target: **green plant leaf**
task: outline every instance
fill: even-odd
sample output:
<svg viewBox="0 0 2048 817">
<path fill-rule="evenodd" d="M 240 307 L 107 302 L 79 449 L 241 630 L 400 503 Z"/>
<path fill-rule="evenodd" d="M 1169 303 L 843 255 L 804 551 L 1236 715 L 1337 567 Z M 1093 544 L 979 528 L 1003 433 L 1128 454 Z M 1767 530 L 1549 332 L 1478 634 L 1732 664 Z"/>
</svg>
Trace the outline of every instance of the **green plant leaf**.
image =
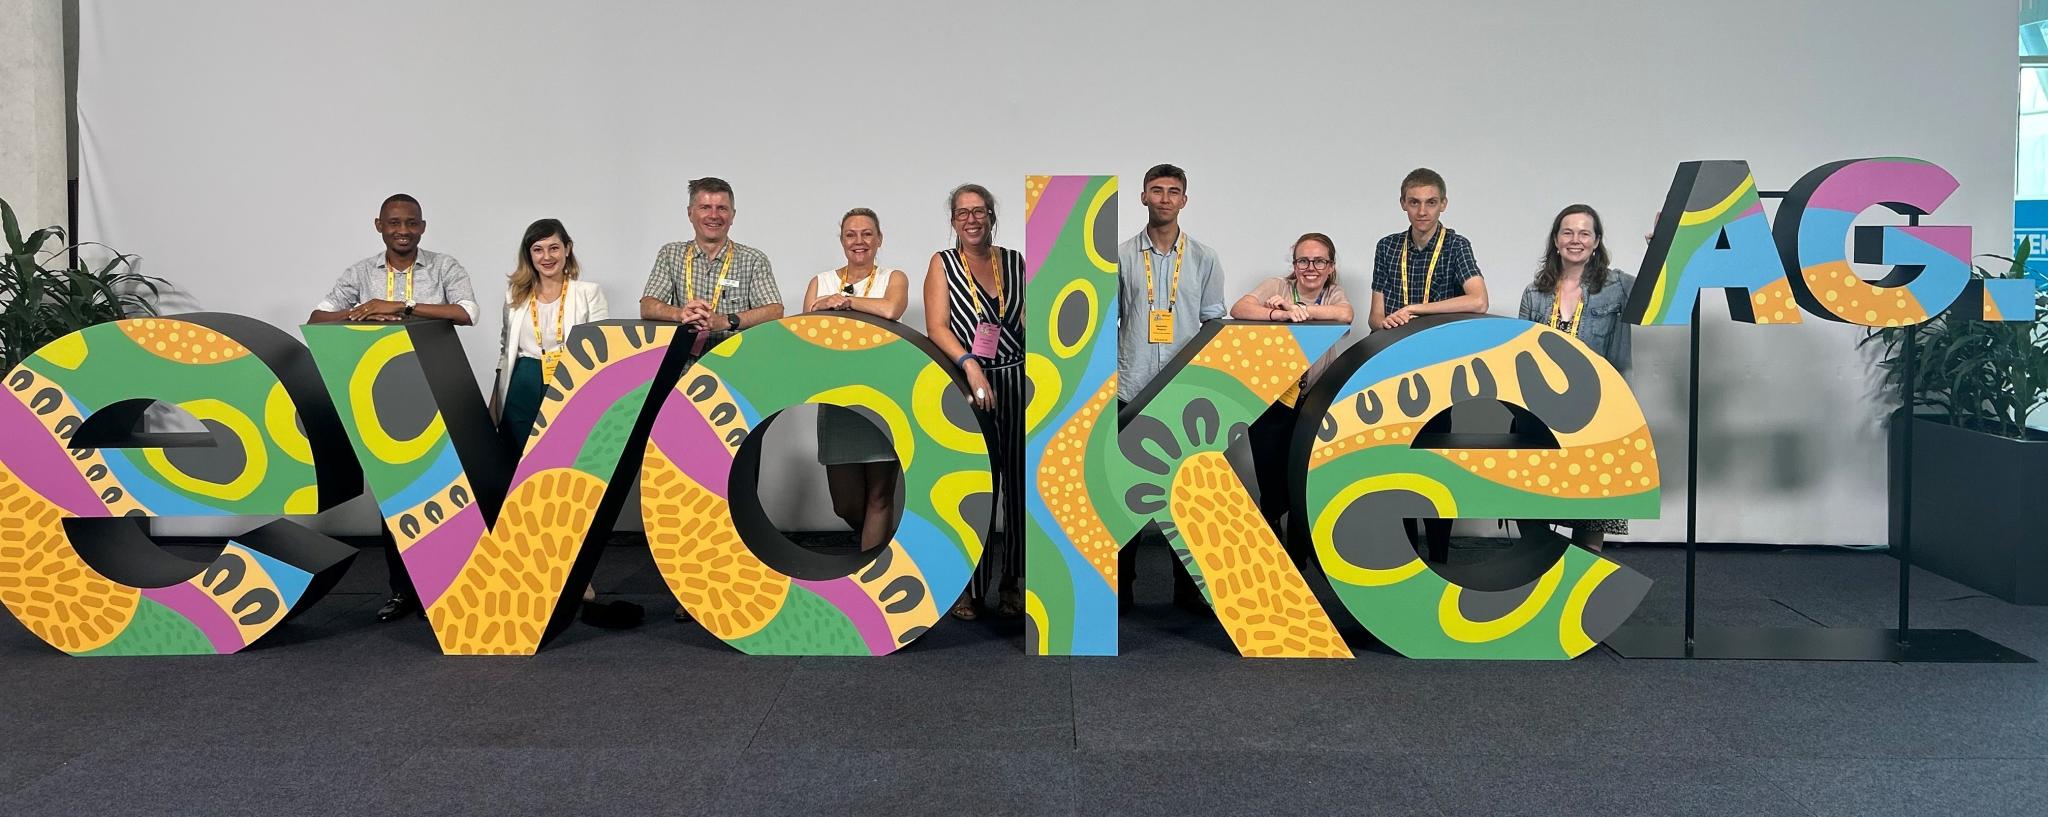
<svg viewBox="0 0 2048 817">
<path fill-rule="evenodd" d="M 5 236 L 9 249 L 9 254 L 17 256 L 23 254 L 23 243 L 14 209 L 4 198 L 0 198 L 0 227 L 4 227 Z"/>
</svg>

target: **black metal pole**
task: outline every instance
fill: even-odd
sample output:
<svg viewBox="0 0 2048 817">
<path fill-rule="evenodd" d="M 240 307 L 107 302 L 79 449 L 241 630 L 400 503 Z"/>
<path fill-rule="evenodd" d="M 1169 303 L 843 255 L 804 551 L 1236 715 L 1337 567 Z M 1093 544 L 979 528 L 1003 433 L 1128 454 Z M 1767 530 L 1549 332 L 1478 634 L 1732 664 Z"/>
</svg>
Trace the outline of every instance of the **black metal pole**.
<svg viewBox="0 0 2048 817">
<path fill-rule="evenodd" d="M 1899 563 L 1898 596 L 1898 643 L 1907 644 L 1910 621 L 1910 590 L 1912 522 L 1914 450 L 1913 446 L 1914 410 L 1918 324 L 1904 327 L 1900 381 L 1901 407 L 1896 421 L 1903 423 L 1901 430 L 1901 446 L 1904 465 L 1900 473 L 1900 530 L 1897 556 Z"/>
<path fill-rule="evenodd" d="M 1698 475 L 1701 323 L 1701 307 L 1696 293 L 1689 326 L 1690 350 L 1688 393 L 1688 440 L 1686 499 L 1686 541 L 1684 639 L 1686 657 L 1692 657 L 1695 641 L 1696 593 Z"/>
</svg>

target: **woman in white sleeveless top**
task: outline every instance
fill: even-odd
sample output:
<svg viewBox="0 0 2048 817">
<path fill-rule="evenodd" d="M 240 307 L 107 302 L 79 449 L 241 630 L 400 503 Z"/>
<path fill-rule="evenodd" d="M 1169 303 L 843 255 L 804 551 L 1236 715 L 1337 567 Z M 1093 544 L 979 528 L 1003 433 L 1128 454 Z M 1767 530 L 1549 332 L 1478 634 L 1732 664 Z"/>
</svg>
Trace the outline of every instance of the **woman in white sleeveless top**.
<svg viewBox="0 0 2048 817">
<path fill-rule="evenodd" d="M 867 551 L 887 543 L 894 526 L 895 483 L 899 470 L 892 446 L 875 425 L 847 408 L 821 405 L 818 417 L 819 460 L 826 468 L 834 512 L 858 533 L 860 550 Z M 840 239 L 847 264 L 819 274 L 810 281 L 803 298 L 807 311 L 856 311 L 893 321 L 899 319 L 907 307 L 907 277 L 899 270 L 879 267 L 874 260 L 883 240 L 877 215 L 869 208 L 855 208 L 842 216 Z"/>
</svg>

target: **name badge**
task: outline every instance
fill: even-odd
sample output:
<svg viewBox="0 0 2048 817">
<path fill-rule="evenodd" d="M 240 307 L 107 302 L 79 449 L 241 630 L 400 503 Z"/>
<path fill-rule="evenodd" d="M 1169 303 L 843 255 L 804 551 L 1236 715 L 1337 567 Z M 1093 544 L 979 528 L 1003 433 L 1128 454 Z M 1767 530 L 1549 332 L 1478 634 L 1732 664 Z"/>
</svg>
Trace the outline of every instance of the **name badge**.
<svg viewBox="0 0 2048 817">
<path fill-rule="evenodd" d="M 997 355 L 1000 328 L 997 324 L 985 321 L 978 324 L 971 346 L 970 351 L 976 357 L 993 360 Z"/>
<path fill-rule="evenodd" d="M 727 287 L 732 286 L 736 283 L 732 279 L 726 278 L 721 278 L 718 282 L 718 287 Z"/>
<path fill-rule="evenodd" d="M 1149 311 L 1149 341 L 1154 344 L 1165 344 L 1173 342 L 1174 324 L 1173 315 L 1170 310 L 1155 310 Z"/>
</svg>

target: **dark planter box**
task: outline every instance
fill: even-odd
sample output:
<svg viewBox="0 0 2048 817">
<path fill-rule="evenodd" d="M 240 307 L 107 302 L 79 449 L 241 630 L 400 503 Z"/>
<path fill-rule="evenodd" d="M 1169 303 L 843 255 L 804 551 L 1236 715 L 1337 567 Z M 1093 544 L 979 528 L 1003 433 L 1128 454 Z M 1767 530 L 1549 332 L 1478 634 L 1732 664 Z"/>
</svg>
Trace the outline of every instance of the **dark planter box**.
<svg viewBox="0 0 2048 817">
<path fill-rule="evenodd" d="M 2048 442 L 2014 440 L 1923 418 L 1914 420 L 1913 436 L 1910 559 L 1914 565 L 2013 603 L 2036 605 L 2048 604 Z M 1891 541 L 1897 554 L 1902 527 L 1899 510 L 1905 506 L 1900 489 L 1902 437 L 1895 422 L 1891 443 Z"/>
</svg>

